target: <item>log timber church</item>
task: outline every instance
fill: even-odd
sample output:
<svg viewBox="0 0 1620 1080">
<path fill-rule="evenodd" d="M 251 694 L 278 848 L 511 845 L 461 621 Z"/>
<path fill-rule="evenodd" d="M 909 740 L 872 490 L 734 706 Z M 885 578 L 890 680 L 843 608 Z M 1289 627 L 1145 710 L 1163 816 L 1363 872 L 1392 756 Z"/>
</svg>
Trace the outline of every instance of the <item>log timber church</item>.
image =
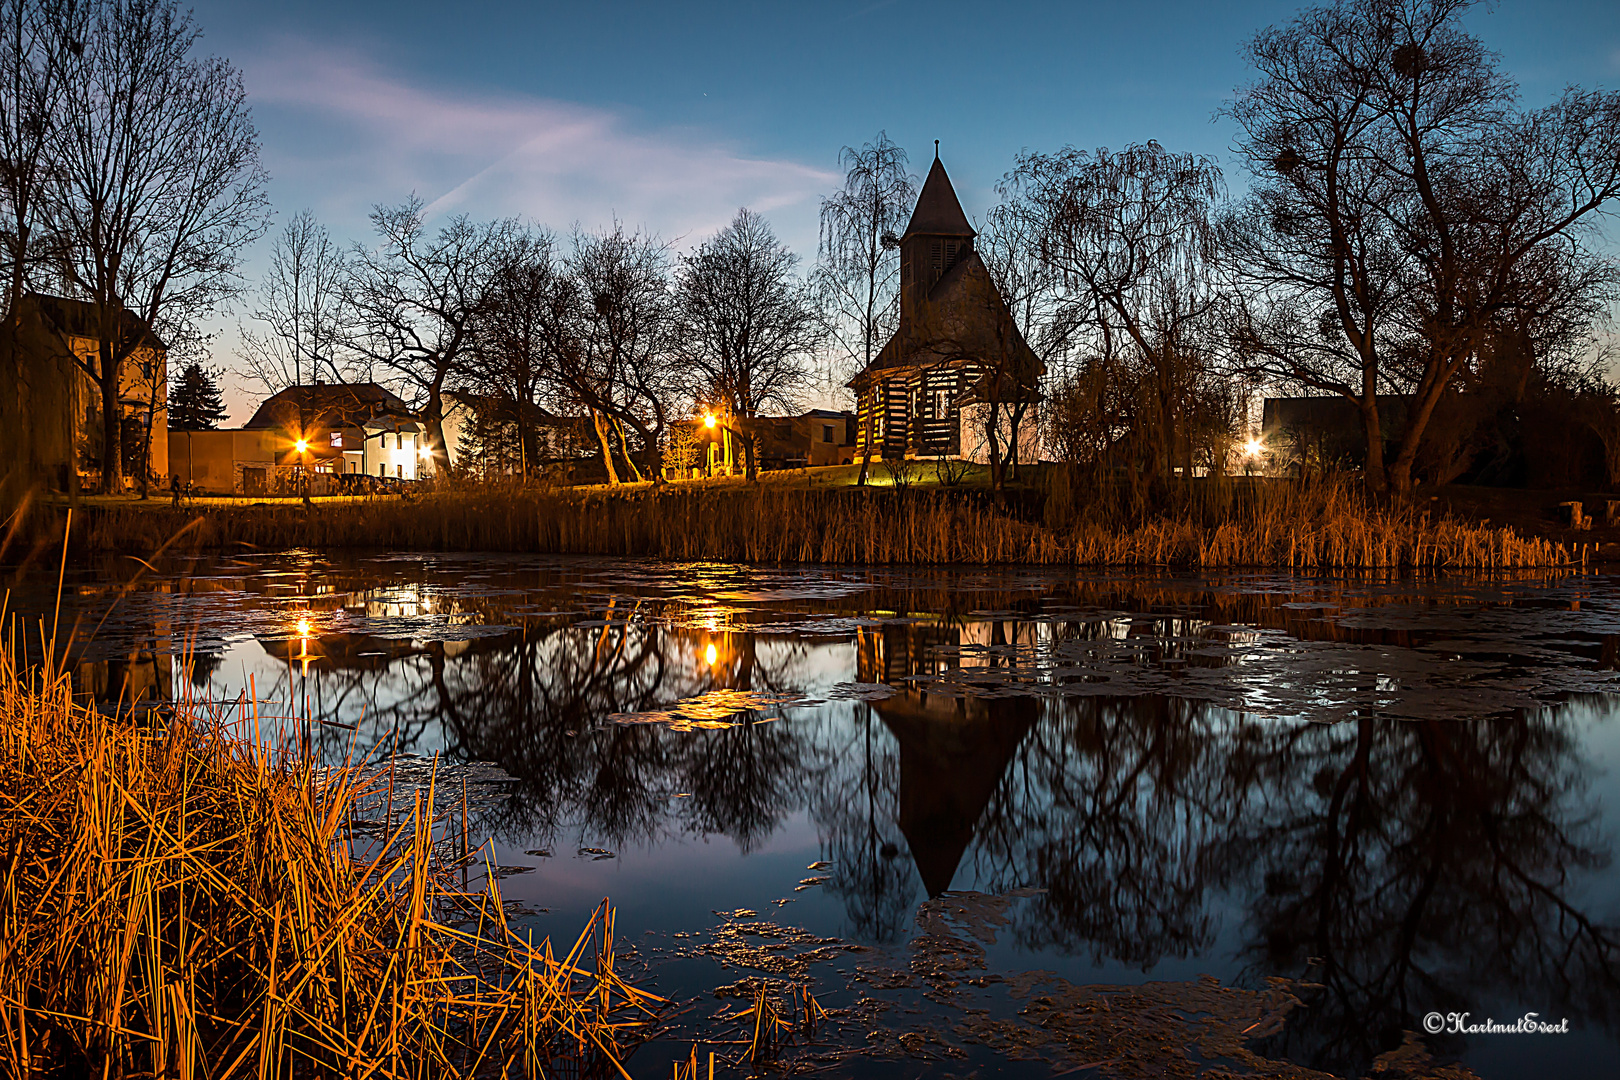
<svg viewBox="0 0 1620 1080">
<path fill-rule="evenodd" d="M 938 156 L 937 152 L 905 232 L 900 239 L 900 310 L 897 330 L 872 363 L 848 382 L 858 401 L 856 455 L 887 459 L 949 457 L 989 462 L 988 420 L 995 411 L 1002 458 L 1016 440 L 1019 462 L 1033 462 L 1039 455 L 1037 404 L 1044 366 L 1031 350 L 973 244 L 975 235 Z"/>
</svg>

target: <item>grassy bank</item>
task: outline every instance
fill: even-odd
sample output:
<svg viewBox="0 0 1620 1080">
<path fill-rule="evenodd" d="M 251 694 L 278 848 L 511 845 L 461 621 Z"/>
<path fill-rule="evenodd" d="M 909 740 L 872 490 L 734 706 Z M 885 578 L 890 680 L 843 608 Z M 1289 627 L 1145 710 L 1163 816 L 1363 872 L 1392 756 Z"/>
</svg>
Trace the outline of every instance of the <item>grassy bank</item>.
<svg viewBox="0 0 1620 1080">
<path fill-rule="evenodd" d="M 206 549 L 363 548 L 623 555 L 684 560 L 898 564 L 998 563 L 1134 567 L 1339 569 L 1418 568 L 1496 569 L 1580 565 L 1584 551 L 1505 529 L 1478 526 L 1406 505 L 1377 503 L 1346 483 L 1227 482 L 1187 488 L 1154 512 L 1124 508 L 1113 495 L 1071 487 L 1061 473 L 998 501 L 989 491 L 957 488 L 833 488 L 778 484 L 682 484 L 624 489 L 492 490 L 425 494 L 419 498 L 332 505 L 227 506 L 207 509 L 131 503 L 86 508 L 74 519 L 74 550 L 135 554 Z M 35 504 L 14 522 L 2 557 L 12 560 L 47 550 L 62 535 L 62 508 Z"/>
<path fill-rule="evenodd" d="M 478 847 L 469 851 L 455 812 L 435 812 L 432 788 L 408 798 L 384 775 L 365 780 L 357 770 L 319 771 L 285 744 L 273 750 L 253 737 L 269 722 L 252 711 L 231 717 L 186 706 L 136 722 L 114 719 L 74 701 L 66 677 L 38 669 L 24 675 L 13 631 L 0 658 L 0 1072 L 109 1077 L 424 1077 L 460 1075 L 621 1075 L 620 1050 L 653 1000 L 613 975 L 611 913 L 605 904 L 565 956 L 515 933 Z"/>
</svg>

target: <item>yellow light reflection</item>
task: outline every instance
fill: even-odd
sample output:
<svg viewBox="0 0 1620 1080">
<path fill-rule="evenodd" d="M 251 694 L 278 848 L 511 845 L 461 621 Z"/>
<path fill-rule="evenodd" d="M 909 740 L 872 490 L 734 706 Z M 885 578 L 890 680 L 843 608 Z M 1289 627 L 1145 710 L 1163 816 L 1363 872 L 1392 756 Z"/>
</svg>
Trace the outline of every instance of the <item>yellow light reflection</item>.
<svg viewBox="0 0 1620 1080">
<path fill-rule="evenodd" d="M 711 643 L 707 646 L 705 655 L 707 663 L 711 666 L 717 665 L 718 659 L 718 651 L 715 645 Z"/>
<path fill-rule="evenodd" d="M 296 625 L 300 647 L 299 652 L 294 658 L 300 662 L 301 674 L 307 678 L 310 663 L 318 657 L 310 654 L 308 646 L 312 630 L 310 620 L 306 617 L 300 617 Z"/>
</svg>

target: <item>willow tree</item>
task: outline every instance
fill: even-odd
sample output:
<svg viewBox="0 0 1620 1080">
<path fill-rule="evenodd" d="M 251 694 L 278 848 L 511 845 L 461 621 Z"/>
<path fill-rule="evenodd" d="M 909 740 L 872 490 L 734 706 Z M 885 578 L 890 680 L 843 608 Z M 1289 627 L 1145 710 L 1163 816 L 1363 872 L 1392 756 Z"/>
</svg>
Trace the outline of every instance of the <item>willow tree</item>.
<svg viewBox="0 0 1620 1080">
<path fill-rule="evenodd" d="M 916 179 L 907 171 L 907 153 L 882 132 L 858 149 L 846 145 L 840 153 L 840 163 L 846 170 L 844 189 L 822 201 L 817 281 L 822 294 L 825 324 L 838 361 L 835 369 L 848 377 L 869 367 L 898 324 L 899 304 L 898 234 L 904 227 L 917 195 Z M 868 476 L 873 422 L 868 418 L 858 483 L 865 484 Z"/>
<path fill-rule="evenodd" d="M 1211 157 L 1170 152 L 1152 141 L 1119 151 L 1064 149 L 1053 154 L 1023 153 L 1003 187 L 1065 295 L 1065 340 L 1076 334 L 1087 349 L 1107 358 L 1116 371 L 1135 367 L 1145 394 L 1142 437 L 1150 477 L 1168 477 L 1177 461 L 1190 472 L 1192 445 L 1186 435 L 1194 422 L 1210 367 L 1210 327 L 1218 293 L 1211 285 L 1215 248 L 1215 214 L 1224 191 L 1219 167 Z"/>
</svg>

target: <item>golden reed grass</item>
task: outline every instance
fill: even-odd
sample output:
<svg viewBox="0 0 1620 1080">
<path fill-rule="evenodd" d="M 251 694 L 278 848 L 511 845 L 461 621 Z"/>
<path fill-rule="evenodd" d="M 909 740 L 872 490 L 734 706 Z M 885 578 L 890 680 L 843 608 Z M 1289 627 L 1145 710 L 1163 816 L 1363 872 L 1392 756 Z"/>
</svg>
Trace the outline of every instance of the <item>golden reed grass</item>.
<svg viewBox="0 0 1620 1080">
<path fill-rule="evenodd" d="M 1429 514 L 1409 505 L 1379 504 L 1343 483 L 1224 485 L 1218 498 L 1204 498 L 1153 516 L 1107 511 L 1058 485 L 1000 506 L 985 490 L 808 488 L 780 484 L 670 485 L 662 489 L 449 491 L 410 499 L 341 504 L 230 506 L 208 509 L 121 505 L 89 511 L 76 546 L 79 551 L 149 554 L 169 544 L 175 549 L 381 548 L 633 556 L 667 559 L 870 564 L 1030 564 L 1209 569 L 1255 567 L 1313 570 L 1408 568 L 1507 569 L 1580 565 L 1582 553 L 1555 542 Z M 58 510 L 36 506 L 11 546 L 11 560 L 31 546 L 42 553 L 62 534 Z"/>
<path fill-rule="evenodd" d="M 14 625 L 0 658 L 0 1073 L 186 1080 L 255 1077 L 623 1076 L 623 1049 L 641 1033 L 660 1001 L 627 985 L 613 970 L 613 915 L 604 900 L 575 944 L 560 956 L 512 926 L 484 852 L 453 842 L 457 812 L 435 812 L 432 788 L 396 803 L 388 775 L 350 767 L 321 770 L 293 744 L 260 739 L 265 718 L 249 705 L 229 716 L 183 701 L 167 714 L 120 719 L 74 698 L 67 679 L 47 662 L 26 669 Z"/>
</svg>

